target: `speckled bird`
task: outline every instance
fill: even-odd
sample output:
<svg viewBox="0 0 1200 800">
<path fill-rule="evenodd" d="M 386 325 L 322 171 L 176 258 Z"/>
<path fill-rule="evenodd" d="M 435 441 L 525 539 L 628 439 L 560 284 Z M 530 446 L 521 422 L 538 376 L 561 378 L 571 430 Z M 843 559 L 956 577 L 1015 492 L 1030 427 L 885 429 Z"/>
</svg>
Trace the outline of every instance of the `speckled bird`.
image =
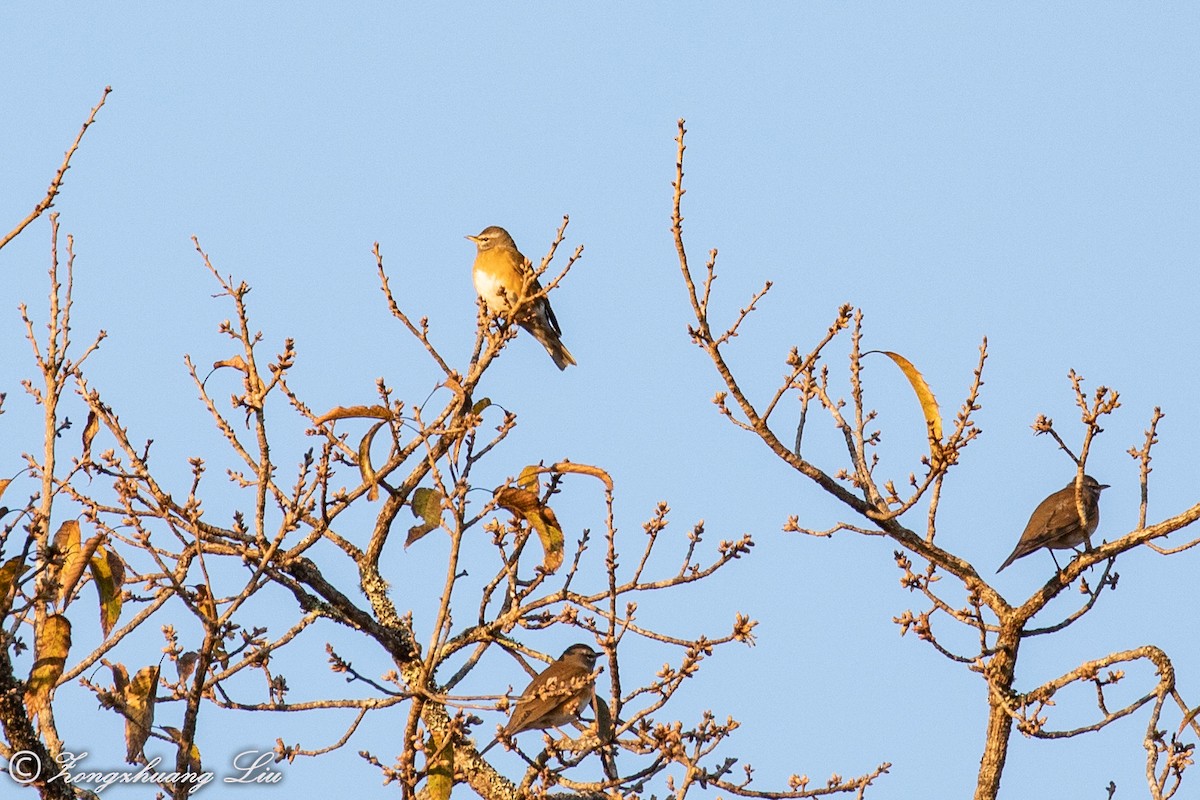
<svg viewBox="0 0 1200 800">
<path fill-rule="evenodd" d="M 512 736 L 523 731 L 555 727 L 576 721 L 584 709 L 591 704 L 594 694 L 594 672 L 596 661 L 602 654 L 585 644 L 577 643 L 567 648 L 559 658 L 533 679 L 518 700 L 515 708 L 503 731 L 503 735 Z M 500 739 L 496 736 L 480 753 L 485 753 Z"/>
</svg>

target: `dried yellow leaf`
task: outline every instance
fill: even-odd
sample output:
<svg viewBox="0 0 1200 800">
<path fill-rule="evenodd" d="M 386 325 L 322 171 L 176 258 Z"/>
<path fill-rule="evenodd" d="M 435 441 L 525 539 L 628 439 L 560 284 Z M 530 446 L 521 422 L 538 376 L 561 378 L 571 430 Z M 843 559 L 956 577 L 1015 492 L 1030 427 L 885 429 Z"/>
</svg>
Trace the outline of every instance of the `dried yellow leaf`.
<svg viewBox="0 0 1200 800">
<path fill-rule="evenodd" d="M 334 420 L 352 418 L 373 418 L 388 421 L 393 419 L 392 412 L 386 407 L 377 405 L 373 406 L 358 405 L 349 407 L 336 407 L 322 415 L 315 420 L 317 425 Z"/>
<path fill-rule="evenodd" d="M 81 577 L 84 569 L 89 563 L 103 539 L 101 533 L 91 536 L 81 547 L 77 543 L 78 536 L 76 536 L 76 546 L 67 552 L 59 578 L 60 587 L 59 600 L 60 604 L 66 603 Z"/>
<path fill-rule="evenodd" d="M 66 617 L 60 614 L 47 616 L 35 633 L 35 658 L 27 684 L 25 698 L 30 717 L 39 714 L 48 704 L 54 689 L 64 670 L 66 660 L 71 644 L 71 626 Z"/>
<path fill-rule="evenodd" d="M 932 457 L 941 458 L 942 426 L 940 411 L 935 397 L 922 375 L 910 361 L 900 354 L 890 351 L 869 351 L 865 355 L 874 352 L 880 353 L 888 357 L 898 366 L 909 381 L 919 400 L 926 423 Z"/>
<path fill-rule="evenodd" d="M 97 588 L 100 610 L 100 620 L 102 635 L 106 638 L 119 618 L 122 604 L 122 590 L 124 579 L 124 566 L 116 552 L 98 546 L 95 555 L 88 561 L 93 580 Z"/>
<path fill-rule="evenodd" d="M 443 496 L 441 492 L 427 487 L 420 487 L 414 491 L 410 505 L 414 517 L 421 519 L 421 523 L 410 528 L 405 543 L 406 548 L 439 526 L 441 520 Z"/>
<path fill-rule="evenodd" d="M 527 520 L 538 534 L 545 552 L 543 566 L 547 572 L 555 572 L 563 563 L 564 539 L 563 534 L 552 508 L 542 503 L 536 493 L 527 489 L 511 487 L 500 487 L 493 493 L 497 504 L 514 514 Z"/>
<path fill-rule="evenodd" d="M 15 596 L 18 579 L 29 568 L 24 562 L 23 556 L 16 556 L 5 562 L 0 568 L 0 620 L 1 622 L 11 608 Z"/>
<path fill-rule="evenodd" d="M 138 763 L 144 759 L 142 751 L 153 726 L 159 667 L 155 665 L 141 668 L 125 689 L 127 762 Z"/>
<path fill-rule="evenodd" d="M 98 416 L 94 410 L 90 410 L 87 419 L 82 435 L 82 451 L 81 462 L 87 465 L 91 460 L 91 448 L 92 442 L 100 427 Z"/>
</svg>

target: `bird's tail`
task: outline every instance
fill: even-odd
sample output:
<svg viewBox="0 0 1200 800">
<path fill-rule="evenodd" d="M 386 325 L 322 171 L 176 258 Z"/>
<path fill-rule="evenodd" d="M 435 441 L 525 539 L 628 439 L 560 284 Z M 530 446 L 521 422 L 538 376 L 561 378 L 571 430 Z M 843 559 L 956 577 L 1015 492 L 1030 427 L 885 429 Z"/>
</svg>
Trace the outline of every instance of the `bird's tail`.
<svg viewBox="0 0 1200 800">
<path fill-rule="evenodd" d="M 1002 571 L 1016 560 L 1028 554 L 1031 550 L 1022 548 L 1023 541 L 1019 541 L 1017 546 L 997 570 L 997 574 Z"/>
<path fill-rule="evenodd" d="M 567 366 L 577 364 L 576 360 L 564 345 L 556 332 L 548 324 L 537 318 L 528 321 L 525 327 L 544 347 L 560 370 L 565 370 Z"/>
</svg>

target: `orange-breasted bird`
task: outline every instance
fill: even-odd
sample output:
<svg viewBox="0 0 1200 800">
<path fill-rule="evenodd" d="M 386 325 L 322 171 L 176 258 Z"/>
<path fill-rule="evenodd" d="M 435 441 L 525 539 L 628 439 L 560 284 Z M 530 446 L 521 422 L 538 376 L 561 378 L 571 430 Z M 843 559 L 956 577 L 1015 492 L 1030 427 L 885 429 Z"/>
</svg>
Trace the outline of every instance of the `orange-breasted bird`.
<svg viewBox="0 0 1200 800">
<path fill-rule="evenodd" d="M 534 336 L 544 347 L 560 370 L 577 363 L 560 339 L 562 331 L 546 295 L 537 296 L 543 289 L 532 273 L 531 263 L 520 253 L 508 232 L 499 226 L 490 226 L 477 235 L 464 237 L 477 244 L 477 253 L 473 267 L 473 281 L 477 292 L 492 313 L 509 314 L 516 309 L 515 322 Z"/>
<path fill-rule="evenodd" d="M 527 730 L 555 727 L 576 721 L 583 710 L 592 703 L 595 687 L 594 671 L 597 658 L 601 655 L 586 644 L 576 643 L 567 648 L 559 658 L 533 679 L 518 700 L 515 708 L 502 733 L 508 737 Z M 500 740 L 496 737 L 480 751 L 481 756 Z"/>
<path fill-rule="evenodd" d="M 1090 537 L 1098 527 L 1100 519 L 1098 503 L 1101 492 L 1110 486 L 1098 483 L 1092 476 L 1083 475 L 1081 489 L 1081 497 L 1086 525 L 1081 525 L 1079 512 L 1076 501 L 1076 484 L 1074 479 L 1066 487 L 1051 494 L 1040 503 L 1031 516 L 1014 550 L 996 572 L 1001 571 L 1017 559 L 1042 548 L 1053 550 L 1073 548 L 1086 542 L 1090 549 Z"/>
</svg>

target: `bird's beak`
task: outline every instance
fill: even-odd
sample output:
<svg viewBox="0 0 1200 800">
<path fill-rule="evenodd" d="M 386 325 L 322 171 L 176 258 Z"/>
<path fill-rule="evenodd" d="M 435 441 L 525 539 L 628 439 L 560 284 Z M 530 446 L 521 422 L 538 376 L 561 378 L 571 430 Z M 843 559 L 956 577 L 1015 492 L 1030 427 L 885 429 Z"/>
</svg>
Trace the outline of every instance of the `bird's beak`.
<svg viewBox="0 0 1200 800">
<path fill-rule="evenodd" d="M 479 240 L 477 236 L 473 235 L 467 235 L 463 238 L 465 238 L 473 242 L 478 243 Z"/>
<path fill-rule="evenodd" d="M 1110 485 L 1105 484 L 1102 484 L 1098 486 L 1100 490 L 1110 488 Z"/>
</svg>

